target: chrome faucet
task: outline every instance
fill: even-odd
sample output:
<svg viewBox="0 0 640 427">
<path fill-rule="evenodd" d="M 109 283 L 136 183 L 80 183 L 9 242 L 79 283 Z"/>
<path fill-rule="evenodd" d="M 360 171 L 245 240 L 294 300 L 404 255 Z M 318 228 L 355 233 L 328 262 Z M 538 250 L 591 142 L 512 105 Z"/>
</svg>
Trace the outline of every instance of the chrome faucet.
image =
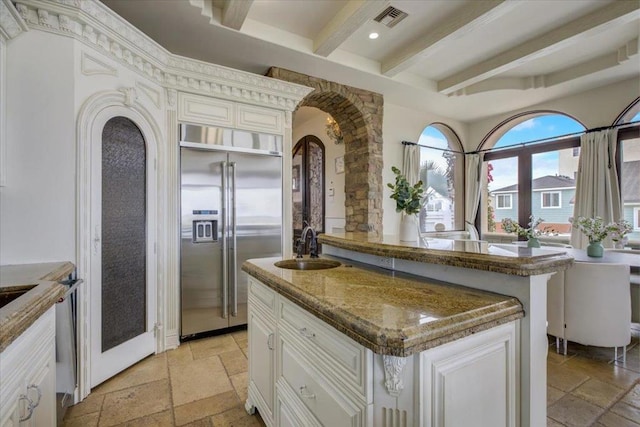
<svg viewBox="0 0 640 427">
<path fill-rule="evenodd" d="M 311 232 L 310 253 L 310 258 L 318 258 L 317 247 L 317 238 L 315 230 L 305 221 L 306 226 L 303 230 L 300 238 L 297 242 L 297 251 L 296 258 L 303 258 L 304 247 L 308 233 Z"/>
</svg>

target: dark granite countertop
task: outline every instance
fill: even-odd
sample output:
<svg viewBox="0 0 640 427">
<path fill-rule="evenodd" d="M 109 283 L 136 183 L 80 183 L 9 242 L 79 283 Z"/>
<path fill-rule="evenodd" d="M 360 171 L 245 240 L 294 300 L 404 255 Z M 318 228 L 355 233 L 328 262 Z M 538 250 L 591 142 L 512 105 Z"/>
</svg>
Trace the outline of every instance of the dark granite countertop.
<svg viewBox="0 0 640 427">
<path fill-rule="evenodd" d="M 319 243 L 339 248 L 373 255 L 420 262 L 460 267 L 520 276 L 529 276 L 554 272 L 568 268 L 575 261 L 571 256 L 555 251 L 537 248 L 518 247 L 506 248 L 483 241 L 439 239 L 428 238 L 413 242 L 402 242 L 395 236 L 381 236 L 365 233 L 352 233 L 319 234 L 318 239 Z"/>
<path fill-rule="evenodd" d="M 515 298 L 397 272 L 389 271 L 335 257 L 327 257 L 342 262 L 341 266 L 332 269 L 300 271 L 280 268 L 273 264 L 282 258 L 266 258 L 249 260 L 243 264 L 243 270 L 287 298 L 343 333 L 376 353 L 403 357 L 524 317 L 521 303 Z"/>
</svg>

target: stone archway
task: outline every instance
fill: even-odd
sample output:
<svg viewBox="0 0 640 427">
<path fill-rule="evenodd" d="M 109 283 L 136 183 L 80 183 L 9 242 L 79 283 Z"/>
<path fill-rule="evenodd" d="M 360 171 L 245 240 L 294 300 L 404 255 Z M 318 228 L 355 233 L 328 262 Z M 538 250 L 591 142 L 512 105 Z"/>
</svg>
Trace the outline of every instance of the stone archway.
<svg viewBox="0 0 640 427">
<path fill-rule="evenodd" d="M 382 197 L 383 193 L 382 178 L 382 141 L 383 95 L 351 87 L 273 66 L 266 75 L 270 77 L 314 88 L 301 102 L 297 107 L 306 106 L 315 107 L 331 114 L 339 125 L 345 141 L 345 203 L 346 231 L 375 232 L 382 236 Z"/>
</svg>

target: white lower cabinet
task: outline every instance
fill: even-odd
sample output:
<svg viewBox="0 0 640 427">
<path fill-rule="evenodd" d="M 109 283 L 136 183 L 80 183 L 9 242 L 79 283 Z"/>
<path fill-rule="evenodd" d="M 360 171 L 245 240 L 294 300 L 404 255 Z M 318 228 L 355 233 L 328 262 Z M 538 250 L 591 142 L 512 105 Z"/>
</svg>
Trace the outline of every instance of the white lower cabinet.
<svg viewBox="0 0 640 427">
<path fill-rule="evenodd" d="M 55 358 L 55 322 L 54 307 L 52 307 L 3 351 L 0 355 L 0 377 L 2 384 L 0 388 L 0 427 L 26 426 L 47 427 L 56 426 Z"/>
<path fill-rule="evenodd" d="M 374 353 L 251 277 L 249 287 L 249 389 L 246 407 L 249 412 L 256 408 L 268 426 L 288 427 L 313 426 L 339 427 L 344 426 L 408 427 L 412 426 L 431 427 L 513 427 L 517 426 L 516 364 L 517 352 L 515 345 L 519 321 L 510 322 L 404 358 L 380 355 Z"/>
</svg>

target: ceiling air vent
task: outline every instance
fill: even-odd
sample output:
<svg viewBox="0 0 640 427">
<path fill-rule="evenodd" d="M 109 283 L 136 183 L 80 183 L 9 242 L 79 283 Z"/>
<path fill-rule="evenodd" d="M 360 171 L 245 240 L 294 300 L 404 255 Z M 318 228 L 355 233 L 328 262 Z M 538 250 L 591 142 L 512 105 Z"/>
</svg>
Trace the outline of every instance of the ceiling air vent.
<svg viewBox="0 0 640 427">
<path fill-rule="evenodd" d="M 394 27 L 398 23 L 408 16 L 408 14 L 396 8 L 389 6 L 374 19 L 375 21 L 385 25 L 390 28 Z"/>
</svg>

